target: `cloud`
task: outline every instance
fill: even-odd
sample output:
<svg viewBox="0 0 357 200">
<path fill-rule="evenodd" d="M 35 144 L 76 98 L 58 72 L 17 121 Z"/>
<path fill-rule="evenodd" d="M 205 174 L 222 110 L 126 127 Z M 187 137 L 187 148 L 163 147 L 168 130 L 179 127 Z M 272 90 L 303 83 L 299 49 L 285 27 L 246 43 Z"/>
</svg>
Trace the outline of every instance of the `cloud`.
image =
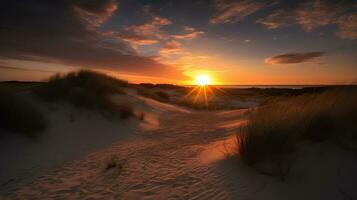
<svg viewBox="0 0 357 200">
<path fill-rule="evenodd" d="M 174 75 L 179 78 L 181 71 L 174 67 L 158 62 L 155 58 L 142 56 L 138 55 L 135 50 L 123 40 L 110 34 L 106 34 L 95 28 L 92 21 L 83 20 L 81 13 L 78 12 L 78 8 L 96 17 L 108 20 L 114 11 L 113 1 L 104 0 L 104 1 L 94 0 L 82 2 L 92 2 L 87 4 L 82 4 L 81 1 L 41 1 L 29 0 L 20 2 L 8 0 L 2 3 L 0 10 L 0 60 L 12 59 L 56 63 L 64 64 L 68 66 L 83 68 L 103 69 L 115 71 L 149 75 L 153 76 Z M 155 18 L 151 23 L 155 25 L 169 24 L 169 21 L 161 18 Z M 143 31 L 146 28 L 138 28 Z M 98 7 L 93 5 L 103 5 Z"/>
<path fill-rule="evenodd" d="M 107 33 L 114 35 L 119 38 L 129 43 L 134 49 L 138 46 L 157 44 L 163 44 L 161 49 L 158 52 L 160 56 L 165 57 L 169 55 L 176 54 L 183 54 L 185 53 L 180 42 L 175 40 L 188 40 L 193 39 L 204 33 L 203 31 L 198 31 L 192 27 L 184 26 L 183 29 L 186 33 L 170 35 L 160 29 L 163 27 L 172 24 L 172 22 L 166 18 L 160 17 L 152 13 L 150 7 L 144 6 L 144 12 L 150 12 L 149 16 L 151 16 L 151 20 L 143 24 L 129 26 L 118 32 Z"/>
<path fill-rule="evenodd" d="M 180 35 L 172 35 L 173 38 L 178 39 L 193 39 L 200 35 L 204 33 L 205 32 L 199 31 L 195 31 L 193 32 Z"/>
<path fill-rule="evenodd" d="M 151 45 L 154 44 L 159 43 L 159 40 L 147 38 L 135 35 L 133 35 L 127 34 L 127 35 L 123 33 L 119 33 L 118 36 L 121 39 L 135 46 Z"/>
<path fill-rule="evenodd" d="M 77 12 L 82 19 L 93 24 L 95 26 L 99 26 L 109 18 L 111 17 L 113 13 L 117 10 L 118 6 L 118 5 L 117 1 L 113 0 L 74 0 L 73 3 L 74 10 Z"/>
<path fill-rule="evenodd" d="M 0 69 L 11 70 L 27 71 L 34 71 L 38 72 L 53 73 L 57 71 L 46 70 L 36 69 L 31 69 L 25 68 L 15 67 L 0 65 Z"/>
<path fill-rule="evenodd" d="M 306 31 L 311 31 L 317 28 L 331 24 L 336 22 L 336 20 L 340 14 L 344 12 L 346 8 L 343 6 L 338 4 L 328 3 L 326 2 L 328 1 L 314 0 L 316 1 L 311 1 L 301 4 L 295 12 L 296 18 L 297 23 L 300 24 L 302 28 Z"/>
<path fill-rule="evenodd" d="M 169 41 L 164 44 L 162 49 L 160 51 L 160 55 L 164 57 L 165 57 L 171 54 L 180 54 L 184 53 L 183 49 L 182 48 L 182 44 L 179 42 L 172 40 L 173 41 Z"/>
<path fill-rule="evenodd" d="M 168 25 L 172 23 L 171 21 L 165 18 L 157 17 L 155 17 L 146 23 L 138 25 L 133 25 L 125 28 L 124 31 L 125 32 L 133 33 L 135 35 L 144 36 L 142 37 L 147 37 L 162 38 L 163 36 L 163 34 L 161 30 L 159 29 L 163 26 L 164 26 Z"/>
<path fill-rule="evenodd" d="M 196 31 L 196 29 L 192 27 L 189 27 L 185 26 L 184 29 L 186 33 L 182 34 L 171 35 L 172 38 L 177 39 L 193 39 L 204 33 L 203 31 Z"/>
<path fill-rule="evenodd" d="M 315 58 L 323 56 L 326 53 L 322 52 L 310 52 L 306 53 L 297 53 L 283 54 L 267 58 L 266 60 L 265 58 L 265 63 L 272 64 L 290 64 L 301 63 Z"/>
<path fill-rule="evenodd" d="M 74 0 L 73 3 L 74 6 L 93 15 L 95 15 L 99 17 L 106 17 L 104 18 L 110 17 L 113 13 L 118 7 L 118 2 L 115 0 Z"/>
<path fill-rule="evenodd" d="M 264 3 L 251 0 L 238 0 L 240 1 L 232 0 L 215 0 L 214 3 L 214 7 L 216 11 L 213 17 L 210 19 L 210 23 L 215 24 L 233 23 L 236 22 L 243 20 L 246 16 L 250 15 L 264 8 L 267 5 Z"/>
<path fill-rule="evenodd" d="M 204 32 L 199 31 L 195 31 L 195 32 L 188 33 L 186 34 L 176 35 L 172 35 L 173 38 L 178 39 L 193 39 L 204 33 Z"/>
<path fill-rule="evenodd" d="M 114 34 L 117 37 L 129 43 L 132 47 L 136 48 L 136 46 L 149 45 L 159 43 L 161 39 L 165 39 L 167 37 L 165 33 L 160 29 L 164 26 L 166 26 L 172 24 L 172 23 L 169 19 L 158 16 L 151 11 L 151 7 L 149 6 L 144 6 L 143 11 L 148 17 L 149 15 L 149 20 L 143 24 L 135 25 L 128 26 Z"/>
<path fill-rule="evenodd" d="M 268 15 L 267 17 L 259 19 L 256 22 L 261 24 L 265 26 L 269 29 L 274 29 L 289 25 L 295 21 L 295 18 L 291 11 L 280 9 Z"/>
<path fill-rule="evenodd" d="M 282 9 L 277 10 L 270 14 L 264 18 L 258 19 L 256 22 L 261 24 L 265 26 L 269 29 L 274 29 L 286 26 L 293 24 L 298 24 L 304 31 L 309 32 L 322 27 L 332 24 L 338 24 L 340 31 L 336 34 L 340 37 L 344 39 L 355 39 L 355 37 L 350 37 L 351 33 L 355 32 L 354 27 L 355 20 L 353 16 L 348 13 L 354 5 L 349 1 L 329 1 L 313 0 L 300 3 L 293 7 Z"/>
<path fill-rule="evenodd" d="M 338 22 L 339 30 L 340 31 L 336 34 L 340 37 L 344 39 L 357 39 L 357 13 L 355 13 L 353 14 L 342 17 Z"/>
<path fill-rule="evenodd" d="M 192 27 L 186 26 L 183 27 L 185 31 L 190 32 L 194 32 L 196 29 Z"/>
</svg>

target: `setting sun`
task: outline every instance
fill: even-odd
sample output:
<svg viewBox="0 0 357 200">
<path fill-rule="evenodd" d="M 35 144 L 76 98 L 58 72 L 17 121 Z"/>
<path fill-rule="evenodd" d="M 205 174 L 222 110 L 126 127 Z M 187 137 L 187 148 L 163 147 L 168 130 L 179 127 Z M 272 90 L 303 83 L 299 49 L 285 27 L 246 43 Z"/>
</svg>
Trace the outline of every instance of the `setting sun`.
<svg viewBox="0 0 357 200">
<path fill-rule="evenodd" d="M 197 85 L 201 85 L 202 86 L 211 84 L 211 82 L 212 82 L 210 77 L 207 75 L 198 75 L 196 78 L 196 83 Z"/>
</svg>

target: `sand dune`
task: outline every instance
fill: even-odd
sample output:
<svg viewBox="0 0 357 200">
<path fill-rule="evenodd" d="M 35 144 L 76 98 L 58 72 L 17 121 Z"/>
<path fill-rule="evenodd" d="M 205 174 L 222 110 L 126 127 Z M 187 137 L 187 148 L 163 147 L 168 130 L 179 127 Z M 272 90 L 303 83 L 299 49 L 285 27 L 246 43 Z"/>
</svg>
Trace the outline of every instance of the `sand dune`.
<svg viewBox="0 0 357 200">
<path fill-rule="evenodd" d="M 5 197 L 24 199 L 34 198 L 43 199 L 61 198 L 68 199 L 81 199 L 85 198 L 104 199 L 246 199 L 340 199 L 357 196 L 353 189 L 357 179 L 356 169 L 350 166 L 357 166 L 355 155 L 347 153 L 325 144 L 317 148 L 308 145 L 299 153 L 300 157 L 296 157 L 297 163 L 287 181 L 283 182 L 275 178 L 258 174 L 252 169 L 246 167 L 236 159 L 227 157 L 235 144 L 232 130 L 246 121 L 250 111 L 246 110 L 220 111 L 209 112 L 203 111 L 190 111 L 142 97 L 137 98 L 133 93 L 130 98 L 134 98 L 139 110 L 148 112 L 155 116 L 159 123 L 155 128 L 149 129 L 138 126 L 131 134 L 109 146 L 99 149 L 83 158 L 41 174 L 34 179 L 31 184 L 25 184 L 15 190 L 1 191 Z M 105 169 L 109 159 L 115 159 L 116 167 Z M 308 150 L 308 157 L 304 156 Z"/>
<path fill-rule="evenodd" d="M 129 95 L 118 95 L 113 97 L 117 103 L 131 103 L 136 108 L 135 112 L 145 112 L 145 119 L 141 121 L 135 119 L 123 120 L 115 120 L 108 119 L 92 111 L 81 110 L 64 104 L 50 104 L 34 99 L 32 100 L 40 105 L 46 114 L 50 119 L 50 126 L 43 132 L 39 138 L 33 141 L 20 135 L 11 135 L 1 140 L 0 151 L 0 158 L 2 162 L 0 173 L 0 184 L 2 184 L 1 191 L 5 191 L 11 189 L 15 186 L 25 184 L 33 178 L 45 172 L 50 169 L 81 158 L 89 153 L 105 147 L 142 129 L 155 129 L 159 127 L 159 122 L 158 118 L 160 114 L 166 111 L 186 111 L 167 104 L 163 104 L 144 97 L 140 97 L 129 91 Z M 26 94 L 26 98 L 34 98 L 31 96 Z"/>
<path fill-rule="evenodd" d="M 200 160 L 200 155 L 203 150 L 207 148 L 206 144 L 224 139 L 228 136 L 224 129 L 217 129 L 204 124 L 217 124 L 216 119 L 205 112 L 199 112 L 195 113 L 167 111 L 161 115 L 160 120 L 161 124 L 159 129 L 138 131 L 129 137 L 114 144 L 110 147 L 92 154 L 82 160 L 70 164 L 47 175 L 42 176 L 35 180 L 35 184 L 23 187 L 16 192 L 16 196 L 25 198 L 36 197 L 41 198 L 64 197 L 74 197 L 78 194 L 81 199 L 81 192 L 85 196 L 89 195 L 95 197 L 107 198 L 113 195 L 117 194 L 124 199 L 138 198 L 140 196 L 146 198 L 165 199 L 165 197 L 178 197 L 188 195 L 195 195 L 199 196 L 201 192 L 204 192 L 204 186 L 198 187 L 198 191 L 191 190 L 187 191 L 188 184 L 197 184 L 207 181 L 205 177 L 211 175 L 211 169 L 204 165 Z M 121 172 L 115 169 L 104 173 L 103 170 L 107 158 L 114 155 L 117 157 L 120 163 L 123 163 L 123 168 Z M 213 191 L 211 195 L 215 195 Z"/>
</svg>

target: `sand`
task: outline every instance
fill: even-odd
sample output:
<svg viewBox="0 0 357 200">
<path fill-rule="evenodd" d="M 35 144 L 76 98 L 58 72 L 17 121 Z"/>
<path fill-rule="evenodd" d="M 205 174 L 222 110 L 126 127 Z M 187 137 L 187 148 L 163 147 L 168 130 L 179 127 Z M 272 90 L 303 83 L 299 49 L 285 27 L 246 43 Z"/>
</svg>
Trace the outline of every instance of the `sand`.
<svg viewBox="0 0 357 200">
<path fill-rule="evenodd" d="M 139 98 L 132 94 L 141 111 L 147 111 L 156 122 L 150 125 L 152 119 L 142 122 L 148 124 L 151 128 L 139 125 L 128 135 L 105 147 L 100 148 L 84 157 L 42 173 L 34 178 L 30 184 L 23 184 L 15 188 L 1 191 L 2 196 L 17 199 L 50 199 L 54 198 L 65 199 L 82 199 L 86 198 L 99 199 L 352 199 L 357 197 L 357 193 L 354 189 L 357 184 L 357 160 L 354 152 L 346 152 L 332 145 L 323 143 L 319 145 L 305 144 L 298 153 L 292 171 L 287 180 L 283 182 L 276 178 L 259 174 L 253 169 L 246 167 L 235 157 L 230 157 L 235 149 L 234 135 L 237 128 L 246 122 L 250 112 L 249 110 L 217 111 L 211 112 L 187 110 L 179 107 L 161 103 L 143 97 Z M 116 166 L 107 170 L 108 160 L 115 160 Z M 11 182 L 7 185 L 16 185 Z"/>
</svg>

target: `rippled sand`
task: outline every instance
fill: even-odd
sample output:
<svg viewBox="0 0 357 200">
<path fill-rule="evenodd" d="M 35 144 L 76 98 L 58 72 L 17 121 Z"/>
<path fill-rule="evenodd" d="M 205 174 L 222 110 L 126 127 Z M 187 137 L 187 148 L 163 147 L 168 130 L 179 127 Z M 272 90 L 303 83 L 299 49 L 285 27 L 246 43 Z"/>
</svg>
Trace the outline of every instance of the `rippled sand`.
<svg viewBox="0 0 357 200">
<path fill-rule="evenodd" d="M 20 188 L 6 197 L 17 199 L 50 199 L 54 198 L 63 199 L 82 199 L 86 198 L 99 199 L 343 199 L 344 193 L 351 196 L 351 186 L 356 185 L 356 173 L 352 173 L 355 169 L 356 160 L 351 159 L 354 155 L 336 150 L 330 151 L 331 147 L 322 147 L 318 150 L 305 148 L 312 156 L 303 159 L 286 182 L 282 182 L 277 179 L 259 174 L 251 168 L 246 167 L 235 158 L 229 157 L 235 149 L 235 143 L 234 136 L 237 126 L 245 123 L 249 114 L 248 110 L 241 110 L 226 112 L 177 112 L 173 110 L 169 110 L 158 117 L 159 126 L 153 129 L 140 129 L 131 136 L 84 158 L 52 171 L 53 172 L 37 177 L 32 183 Z M 109 158 L 114 158 L 117 166 L 106 170 L 106 165 Z"/>
</svg>

